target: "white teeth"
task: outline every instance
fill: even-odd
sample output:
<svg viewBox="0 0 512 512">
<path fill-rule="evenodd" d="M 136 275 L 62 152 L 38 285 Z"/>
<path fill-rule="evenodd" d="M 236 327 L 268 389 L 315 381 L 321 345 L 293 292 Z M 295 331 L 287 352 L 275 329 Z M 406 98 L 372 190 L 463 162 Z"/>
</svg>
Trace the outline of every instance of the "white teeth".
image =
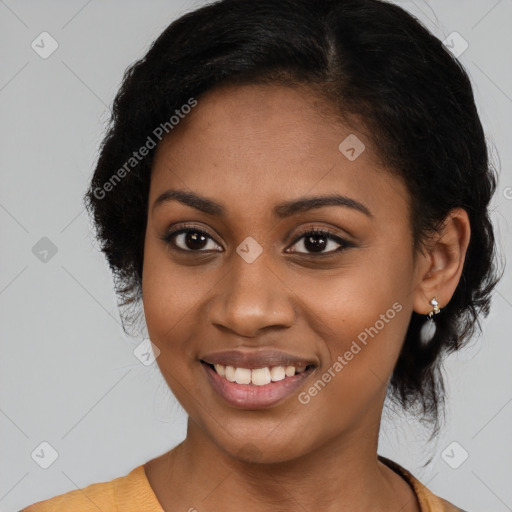
<svg viewBox="0 0 512 512">
<path fill-rule="evenodd" d="M 252 373 L 252 384 L 259 386 L 269 384 L 271 381 L 271 375 L 270 371 L 268 367 L 257 369 L 253 369 L 251 373 Z"/>
<path fill-rule="evenodd" d="M 275 382 L 278 381 L 283 380 L 286 376 L 285 372 L 285 368 L 282 366 L 275 366 L 277 367 L 272 367 L 270 370 L 271 380 Z"/>
<path fill-rule="evenodd" d="M 225 373 L 225 378 L 229 381 L 231 382 L 235 382 L 235 368 L 231 366 L 226 366 Z"/>
<path fill-rule="evenodd" d="M 285 368 L 285 372 L 286 376 L 290 377 L 295 375 L 295 370 L 296 370 L 294 366 L 288 366 Z"/>
<path fill-rule="evenodd" d="M 220 364 L 214 364 L 215 371 L 222 377 L 225 377 L 228 381 L 240 384 L 252 384 L 258 386 L 268 385 L 271 382 L 276 382 L 303 372 L 306 370 L 306 366 L 297 367 L 293 366 L 281 366 L 267 367 L 255 369 L 238 368 L 231 366 L 227 366 Z"/>
<path fill-rule="evenodd" d="M 226 373 L 224 365 L 218 364 L 214 364 L 215 369 L 217 373 L 221 376 L 225 376 Z"/>
<path fill-rule="evenodd" d="M 250 384 L 251 382 L 251 371 L 250 369 L 242 368 L 236 368 L 235 373 L 235 381 L 239 384 Z"/>
</svg>

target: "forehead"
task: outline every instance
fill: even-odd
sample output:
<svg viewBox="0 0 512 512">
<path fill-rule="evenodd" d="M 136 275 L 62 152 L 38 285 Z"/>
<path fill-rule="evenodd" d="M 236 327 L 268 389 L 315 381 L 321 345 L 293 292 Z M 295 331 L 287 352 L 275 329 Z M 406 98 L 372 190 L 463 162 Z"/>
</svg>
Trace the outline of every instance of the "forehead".
<svg viewBox="0 0 512 512">
<path fill-rule="evenodd" d="M 408 195 L 405 187 L 397 177 L 381 167 L 377 154 L 364 135 L 341 123 L 330 105 L 307 88 L 295 88 L 273 85 L 245 85 L 224 87 L 209 92 L 198 99 L 198 104 L 158 147 L 153 164 L 150 195 L 150 203 L 167 188 L 191 189 L 204 195 L 222 198 L 227 205 L 260 205 L 265 208 L 284 199 L 316 194 L 337 193 L 350 196 L 364 204 L 373 204 L 375 208 L 384 207 L 407 208 Z"/>
</svg>

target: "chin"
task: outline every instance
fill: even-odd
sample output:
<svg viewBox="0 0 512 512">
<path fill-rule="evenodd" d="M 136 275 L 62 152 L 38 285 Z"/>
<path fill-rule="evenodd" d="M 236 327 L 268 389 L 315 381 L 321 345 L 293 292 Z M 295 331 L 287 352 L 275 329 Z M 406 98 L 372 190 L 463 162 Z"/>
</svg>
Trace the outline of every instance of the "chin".
<svg viewBox="0 0 512 512">
<path fill-rule="evenodd" d="M 219 449 L 234 459 L 244 463 L 255 464 L 267 464 L 282 463 L 297 459 L 307 454 L 312 448 L 307 448 L 310 446 L 304 438 L 303 433 L 289 432 L 274 432 L 269 435 L 265 430 L 258 428 L 256 433 L 254 428 L 255 424 L 253 421 L 251 430 L 246 429 L 241 436 L 240 432 L 236 435 L 229 432 L 222 432 L 212 436 Z"/>
</svg>

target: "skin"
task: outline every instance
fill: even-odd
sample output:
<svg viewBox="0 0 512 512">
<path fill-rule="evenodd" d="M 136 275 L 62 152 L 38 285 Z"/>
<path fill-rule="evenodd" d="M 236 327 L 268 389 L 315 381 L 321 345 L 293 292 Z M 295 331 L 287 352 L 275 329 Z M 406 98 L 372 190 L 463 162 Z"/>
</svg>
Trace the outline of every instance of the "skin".
<svg viewBox="0 0 512 512">
<path fill-rule="evenodd" d="M 233 511 L 303 510 L 346 511 L 420 511 L 413 491 L 401 477 L 377 460 L 378 434 L 387 385 L 400 351 L 412 312 L 426 314 L 433 309 L 428 302 L 436 295 L 441 308 L 450 300 L 459 281 L 470 234 L 469 221 L 465 210 L 454 209 L 425 252 L 413 255 L 409 195 L 400 179 L 379 166 L 377 154 L 364 135 L 330 117 L 330 107 L 306 89 L 266 85 L 220 87 L 201 96 L 198 105 L 157 148 L 151 178 L 143 273 L 143 303 L 150 339 L 161 350 L 157 362 L 166 382 L 189 415 L 187 437 L 178 447 L 144 465 L 148 479 L 164 510 Z M 251 349 L 272 347 L 313 360 L 319 365 L 298 391 L 276 405 L 260 410 L 242 410 L 229 405 L 211 388 L 199 359 L 204 353 L 237 348 Z M 298 394 L 306 390 L 344 354 L 360 334 L 397 302 L 402 308 L 307 405 L 298 402 Z M 273 216 L 272 208 L 280 202 L 337 192 L 366 205 L 372 216 L 346 206 L 329 206 L 298 213 L 284 220 Z M 153 207 L 156 198 L 170 188 L 194 192 L 224 205 L 226 218 L 217 217 L 172 200 Z M 303 234 L 311 227 L 323 228 L 354 244 L 322 260 L 304 244 Z M 182 253 L 161 239 L 182 222 L 211 236 L 199 251 L 186 244 L 184 234 L 174 238 Z M 349 161 L 337 147 L 349 134 L 355 134 L 367 147 L 355 161 Z M 235 250 L 250 235 L 264 250 L 256 260 L 248 264 Z M 338 250 L 340 243 L 330 240 L 323 253 Z"/>
</svg>

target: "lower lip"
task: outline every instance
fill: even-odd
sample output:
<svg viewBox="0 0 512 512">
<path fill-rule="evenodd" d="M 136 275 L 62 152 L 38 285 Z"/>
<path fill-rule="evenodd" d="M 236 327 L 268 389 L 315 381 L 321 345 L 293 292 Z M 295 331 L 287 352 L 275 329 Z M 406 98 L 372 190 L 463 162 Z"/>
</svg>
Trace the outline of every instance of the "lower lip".
<svg viewBox="0 0 512 512">
<path fill-rule="evenodd" d="M 229 381 L 220 375 L 208 365 L 201 363 L 209 381 L 217 392 L 226 402 L 235 407 L 245 409 L 260 409 L 274 405 L 283 400 L 295 392 L 310 375 L 314 371 L 313 367 L 291 377 L 286 377 L 282 380 L 261 386 L 251 384 L 245 385 Z"/>
</svg>

